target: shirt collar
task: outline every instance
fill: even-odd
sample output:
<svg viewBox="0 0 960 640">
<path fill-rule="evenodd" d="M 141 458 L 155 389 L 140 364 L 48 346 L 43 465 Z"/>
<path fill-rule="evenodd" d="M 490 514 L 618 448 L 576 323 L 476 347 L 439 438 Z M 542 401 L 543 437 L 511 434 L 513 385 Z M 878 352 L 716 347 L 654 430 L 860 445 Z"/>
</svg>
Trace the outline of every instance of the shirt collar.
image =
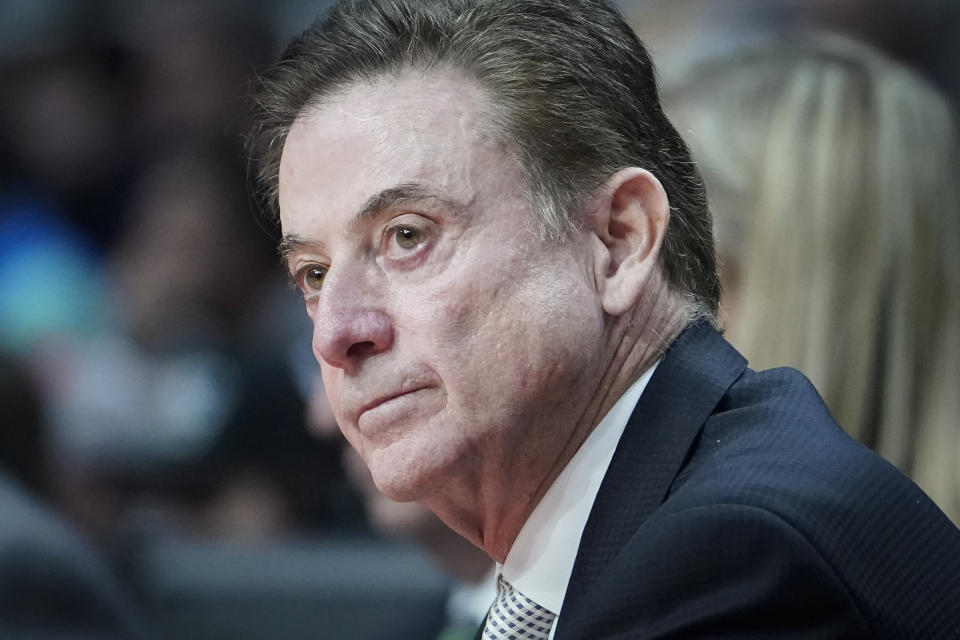
<svg viewBox="0 0 960 640">
<path fill-rule="evenodd" d="M 503 565 L 497 569 L 509 583 L 526 596 L 554 613 L 559 613 L 585 526 L 603 478 L 632 412 L 659 361 L 643 373 L 618 400 L 588 437 L 539 502 L 519 532 Z"/>
</svg>

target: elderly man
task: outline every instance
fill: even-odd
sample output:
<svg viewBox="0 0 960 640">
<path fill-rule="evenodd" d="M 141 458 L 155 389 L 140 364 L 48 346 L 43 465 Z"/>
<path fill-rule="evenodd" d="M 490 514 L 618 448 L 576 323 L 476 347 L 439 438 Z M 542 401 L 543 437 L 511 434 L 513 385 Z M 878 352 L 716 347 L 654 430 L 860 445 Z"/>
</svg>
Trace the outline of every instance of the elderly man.
<svg viewBox="0 0 960 640">
<path fill-rule="evenodd" d="M 895 469 L 842 434 L 805 378 L 790 369 L 754 373 L 713 327 L 719 297 L 709 215 L 700 179 L 683 142 L 660 110 L 651 60 L 616 10 L 603 0 L 359 0 L 340 3 L 290 45 L 280 62 L 261 77 L 254 144 L 266 193 L 278 204 L 283 256 L 314 324 L 313 348 L 337 422 L 389 498 L 419 501 L 499 563 L 499 593 L 482 631 L 482 638 L 912 637 L 948 638 L 960 630 L 960 534 L 926 496 Z"/>
</svg>

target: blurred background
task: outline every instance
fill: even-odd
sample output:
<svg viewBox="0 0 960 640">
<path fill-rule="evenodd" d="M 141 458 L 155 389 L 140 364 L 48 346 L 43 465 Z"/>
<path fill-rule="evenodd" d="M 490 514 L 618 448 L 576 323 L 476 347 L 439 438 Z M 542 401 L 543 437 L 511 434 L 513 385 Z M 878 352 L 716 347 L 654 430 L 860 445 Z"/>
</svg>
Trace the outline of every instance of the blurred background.
<svg viewBox="0 0 960 640">
<path fill-rule="evenodd" d="M 462 586 L 477 587 L 480 603 L 487 602 L 487 562 L 439 534 L 432 516 L 378 499 L 344 449 L 328 412 L 318 399 L 317 367 L 310 350 L 310 324 L 274 253 L 279 230 L 259 213 L 250 193 L 243 143 L 246 88 L 256 69 L 277 58 L 285 43 L 314 19 L 327 2 L 2 0 L 0 7 L 0 355 L 2 388 L 0 470 L 102 554 L 150 625 L 170 638 L 436 638 L 451 621 L 475 626 Z M 653 55 L 666 86 L 679 82 L 692 67 L 760 40 L 800 30 L 825 29 L 868 42 L 937 87 L 954 107 L 960 99 L 960 2 L 944 0 L 649 0 L 619 3 Z"/>
</svg>

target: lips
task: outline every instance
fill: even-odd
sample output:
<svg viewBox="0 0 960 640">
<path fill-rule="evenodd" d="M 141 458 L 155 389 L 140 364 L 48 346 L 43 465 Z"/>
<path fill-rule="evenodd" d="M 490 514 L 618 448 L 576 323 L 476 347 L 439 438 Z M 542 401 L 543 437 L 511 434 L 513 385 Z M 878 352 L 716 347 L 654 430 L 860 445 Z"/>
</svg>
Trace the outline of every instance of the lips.
<svg viewBox="0 0 960 640">
<path fill-rule="evenodd" d="M 363 405 L 357 415 L 357 420 L 364 414 L 398 398 L 418 392 L 427 387 L 416 387 L 400 391 L 386 394 L 378 397 L 374 400 Z"/>
</svg>

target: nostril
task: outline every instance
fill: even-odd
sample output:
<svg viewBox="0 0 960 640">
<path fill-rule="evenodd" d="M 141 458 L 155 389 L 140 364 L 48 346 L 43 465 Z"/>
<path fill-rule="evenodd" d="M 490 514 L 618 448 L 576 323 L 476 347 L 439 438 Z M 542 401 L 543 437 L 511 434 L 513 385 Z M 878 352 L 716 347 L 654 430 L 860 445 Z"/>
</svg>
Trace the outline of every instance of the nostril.
<svg viewBox="0 0 960 640">
<path fill-rule="evenodd" d="M 376 350 L 376 346 L 374 342 L 370 341 L 365 341 L 361 342 L 358 342 L 350 346 L 347 351 L 347 356 L 351 358 L 358 358 L 373 354 Z"/>
</svg>

